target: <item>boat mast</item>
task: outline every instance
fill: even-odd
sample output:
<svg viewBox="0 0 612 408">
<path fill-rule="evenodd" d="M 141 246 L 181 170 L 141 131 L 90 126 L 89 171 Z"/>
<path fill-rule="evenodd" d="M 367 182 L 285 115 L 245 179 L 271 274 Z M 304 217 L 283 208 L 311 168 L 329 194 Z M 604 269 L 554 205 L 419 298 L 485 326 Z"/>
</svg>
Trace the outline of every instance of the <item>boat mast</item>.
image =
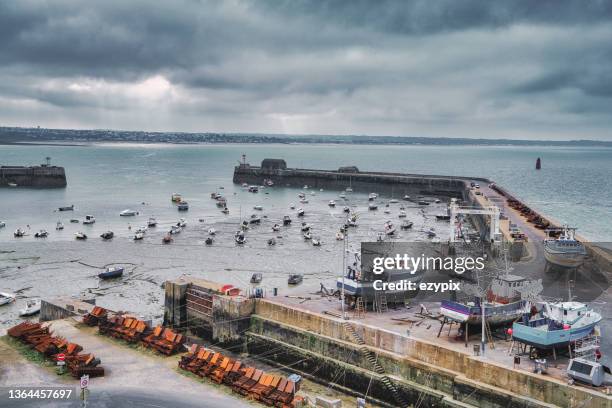
<svg viewBox="0 0 612 408">
<path fill-rule="evenodd" d="M 345 305 L 345 276 L 347 267 L 346 264 L 346 254 L 348 249 L 347 245 L 348 239 L 348 228 L 346 228 L 345 235 L 343 243 L 343 254 L 342 271 L 341 276 L 342 274 L 342 284 L 340 297 L 341 299 L 341 304 L 342 316 L 343 320 L 347 320 L 346 316 Z"/>
</svg>

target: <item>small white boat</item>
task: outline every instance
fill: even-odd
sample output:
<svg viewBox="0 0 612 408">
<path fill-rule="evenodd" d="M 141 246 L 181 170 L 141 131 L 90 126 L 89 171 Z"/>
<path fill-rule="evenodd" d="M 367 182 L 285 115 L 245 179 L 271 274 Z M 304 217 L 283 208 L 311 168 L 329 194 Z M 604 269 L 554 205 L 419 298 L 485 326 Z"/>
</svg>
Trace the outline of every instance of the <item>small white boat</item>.
<svg viewBox="0 0 612 408">
<path fill-rule="evenodd" d="M 81 232 L 76 232 L 75 235 L 75 239 L 80 240 L 85 240 L 87 239 L 87 235 L 85 233 Z"/>
<path fill-rule="evenodd" d="M 0 292 L 0 306 L 5 305 L 11 303 L 15 301 L 16 297 L 14 294 L 4 292 Z"/>
<path fill-rule="evenodd" d="M 242 183 L 242 187 L 244 188 L 248 188 L 249 184 L 248 186 L 248 183 Z"/>
<path fill-rule="evenodd" d="M 312 238 L 312 242 L 311 240 L 313 246 L 321 246 L 321 241 L 317 238 Z"/>
<path fill-rule="evenodd" d="M 187 211 L 189 210 L 189 206 L 188 202 L 184 201 L 180 201 L 177 206 L 178 211 Z"/>
<path fill-rule="evenodd" d="M 148 224 L 147 222 L 148 227 L 155 227 L 157 226 L 157 222 L 155 218 L 152 217 L 148 219 Z"/>
<path fill-rule="evenodd" d="M 375 200 L 378 196 L 376 193 L 370 193 L 368 196 L 368 200 L 371 201 Z"/>
<path fill-rule="evenodd" d="M 311 228 L 310 224 L 306 223 L 302 223 L 301 227 L 301 231 L 304 232 L 309 231 Z"/>
<path fill-rule="evenodd" d="M 312 239 L 312 235 L 311 235 L 310 231 L 307 231 L 303 233 L 303 236 L 305 240 L 309 240 Z"/>
<path fill-rule="evenodd" d="M 261 211 L 263 210 L 263 206 L 259 205 L 256 205 L 252 208 L 255 210 Z"/>
<path fill-rule="evenodd" d="M 181 227 L 182 228 L 186 227 L 187 225 L 185 218 L 180 218 L 178 222 L 177 221 L 177 226 Z"/>
<path fill-rule="evenodd" d="M 57 221 L 55 229 L 58 230 L 63 230 L 64 228 L 64 226 L 62 222 L 61 221 Z"/>
<path fill-rule="evenodd" d="M 136 233 L 140 233 L 145 234 L 148 229 L 146 226 L 141 226 L 137 228 Z"/>
<path fill-rule="evenodd" d="M 439 199 L 435 199 L 434 202 L 437 203 L 441 203 L 441 200 Z"/>
<path fill-rule="evenodd" d="M 128 209 L 127 209 L 120 212 L 120 216 L 134 216 L 138 215 L 138 212 L 134 210 Z"/>
<path fill-rule="evenodd" d="M 144 232 L 138 231 L 135 234 L 133 239 L 136 240 L 141 240 L 143 239 L 145 235 Z"/>
<path fill-rule="evenodd" d="M 208 230 L 208 234 L 210 235 L 214 235 L 216 234 L 216 230 L 215 228 L 211 228 Z"/>
<path fill-rule="evenodd" d="M 393 204 L 398 203 L 398 200 L 393 198 L 388 202 Z"/>
<path fill-rule="evenodd" d="M 410 200 L 410 196 L 408 195 L 404 195 L 403 200 L 408 201 Z"/>
<path fill-rule="evenodd" d="M 341 241 L 342 239 L 343 241 L 345 237 L 343 233 L 341 232 L 337 232 L 336 235 L 336 240 Z"/>
<path fill-rule="evenodd" d="M 357 214 L 353 213 L 347 218 L 347 222 L 346 224 L 350 227 L 356 227 L 357 225 L 357 218 L 358 218 Z"/>
<path fill-rule="evenodd" d="M 96 221 L 94 216 L 92 215 L 86 215 L 84 220 L 83 220 L 82 224 L 89 225 L 96 223 L 94 222 Z"/>
<path fill-rule="evenodd" d="M 14 232 L 14 237 L 22 237 L 26 235 L 26 234 L 25 230 L 21 229 L 22 228 L 17 228 Z"/>
<path fill-rule="evenodd" d="M 300 207 L 297 211 L 297 216 L 300 217 L 301 217 L 305 215 L 305 211 L 301 208 Z"/>
<path fill-rule="evenodd" d="M 308 185 L 304 185 L 303 189 L 308 189 Z"/>
<path fill-rule="evenodd" d="M 335 207 L 336 205 L 335 201 L 334 200 L 330 200 L 328 204 L 330 208 L 331 207 Z"/>
<path fill-rule="evenodd" d="M 48 232 L 46 230 L 42 229 L 40 230 L 34 234 L 34 237 L 37 238 L 46 238 L 48 236 Z"/>
<path fill-rule="evenodd" d="M 350 213 L 350 208 L 347 206 L 346 205 L 343 209 L 343 212 L 348 213 Z"/>
<path fill-rule="evenodd" d="M 400 226 L 400 227 L 402 230 L 406 230 L 412 228 L 413 224 L 413 222 L 405 220 L 405 222 L 404 220 Z"/>
<path fill-rule="evenodd" d="M 36 314 L 40 312 L 41 306 L 41 301 L 39 300 L 28 300 L 25 307 L 19 311 L 19 316 L 24 317 L 31 316 Z"/>
<path fill-rule="evenodd" d="M 274 224 L 272 227 L 272 231 L 274 232 L 278 232 L 280 229 L 280 228 L 279 224 Z"/>
<path fill-rule="evenodd" d="M 7 224 L 3 221 L 0 221 L 0 228 L 4 228 L 6 225 Z"/>
<path fill-rule="evenodd" d="M 173 235 L 179 234 L 182 230 L 182 228 L 181 227 L 177 225 L 173 225 L 170 230 L 169 233 Z"/>
<path fill-rule="evenodd" d="M 173 193 L 171 197 L 171 201 L 174 202 L 179 202 L 183 199 L 182 198 L 181 194 L 177 193 Z"/>
<path fill-rule="evenodd" d="M 406 211 L 402 210 L 401 209 L 398 215 L 399 218 L 405 218 L 407 216 Z"/>
<path fill-rule="evenodd" d="M 390 209 L 386 208 L 384 211 L 385 214 L 390 214 L 391 213 Z"/>
<path fill-rule="evenodd" d="M 16 187 L 18 186 L 17 183 L 11 182 L 9 182 L 8 185 L 10 187 Z"/>
<path fill-rule="evenodd" d="M 396 230 L 395 226 L 390 222 L 392 221 L 387 221 L 384 226 L 384 230 L 385 234 L 390 236 L 395 234 Z"/>
<path fill-rule="evenodd" d="M 353 189 L 351 187 L 347 187 L 345 191 L 348 192 L 353 192 Z"/>
<path fill-rule="evenodd" d="M 378 205 L 375 203 L 371 203 L 368 205 L 368 209 L 371 210 L 376 210 L 378 209 Z"/>
</svg>

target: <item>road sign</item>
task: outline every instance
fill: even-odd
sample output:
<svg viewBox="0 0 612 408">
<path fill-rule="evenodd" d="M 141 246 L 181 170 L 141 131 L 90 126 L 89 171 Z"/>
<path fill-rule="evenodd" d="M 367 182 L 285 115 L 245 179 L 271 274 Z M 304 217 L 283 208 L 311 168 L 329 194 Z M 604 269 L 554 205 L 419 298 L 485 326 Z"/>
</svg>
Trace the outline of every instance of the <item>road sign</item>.
<svg viewBox="0 0 612 408">
<path fill-rule="evenodd" d="M 88 387 L 89 379 L 89 375 L 83 375 L 80 379 L 80 387 L 81 389 L 85 389 Z"/>
<path fill-rule="evenodd" d="M 56 356 L 57 361 L 64 361 L 65 359 L 65 354 L 63 353 L 61 353 Z"/>
</svg>

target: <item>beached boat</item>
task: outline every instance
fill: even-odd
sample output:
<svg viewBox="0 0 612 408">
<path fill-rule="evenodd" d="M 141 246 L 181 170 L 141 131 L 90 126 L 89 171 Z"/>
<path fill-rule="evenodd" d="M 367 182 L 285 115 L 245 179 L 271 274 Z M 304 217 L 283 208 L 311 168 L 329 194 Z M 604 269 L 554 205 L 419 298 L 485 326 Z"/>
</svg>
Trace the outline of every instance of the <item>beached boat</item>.
<svg viewBox="0 0 612 408">
<path fill-rule="evenodd" d="M 408 195 L 404 195 L 403 199 L 404 201 L 408 201 L 410 200 L 410 196 Z"/>
<path fill-rule="evenodd" d="M 530 310 L 522 315 L 522 319 L 514 323 L 512 329 L 513 340 L 522 342 L 540 349 L 547 349 L 566 346 L 570 343 L 583 338 L 591 334 L 596 326 L 601 322 L 602 316 L 584 303 L 573 301 L 566 302 L 542 302 L 542 306 L 539 312 L 534 313 Z"/>
<path fill-rule="evenodd" d="M 22 228 L 17 228 L 14 232 L 14 237 L 20 238 L 21 237 L 25 236 L 26 234 L 25 230 L 21 229 Z"/>
<path fill-rule="evenodd" d="M 389 203 L 393 204 L 398 203 L 398 200 L 394 198 L 393 198 L 391 199 L 390 199 Z"/>
<path fill-rule="evenodd" d="M 260 217 L 256 214 L 252 214 L 249 220 L 249 223 L 252 224 L 260 224 L 261 222 L 261 217 Z"/>
<path fill-rule="evenodd" d="M 255 185 L 252 185 L 248 187 L 248 191 L 252 193 L 258 193 L 259 189 L 259 187 Z"/>
<path fill-rule="evenodd" d="M 398 215 L 399 218 L 405 218 L 407 215 L 406 211 L 402 210 L 401 209 Z"/>
<path fill-rule="evenodd" d="M 384 225 L 384 231 L 386 235 L 391 236 L 395 234 L 396 230 L 396 228 L 391 221 L 387 221 Z"/>
<path fill-rule="evenodd" d="M 250 282 L 256 284 L 261 283 L 263 277 L 262 273 L 253 273 L 250 279 Z"/>
<path fill-rule="evenodd" d="M 275 232 L 281 231 L 280 230 L 280 225 L 278 224 L 274 224 L 272 227 L 272 231 Z"/>
<path fill-rule="evenodd" d="M 140 226 L 136 229 L 136 233 L 141 233 L 145 234 L 147 232 L 148 228 L 147 226 Z"/>
<path fill-rule="evenodd" d="M 0 228 L 2 228 L 6 227 L 6 222 L 2 221 L 0 221 Z"/>
<path fill-rule="evenodd" d="M 120 212 L 120 216 L 126 217 L 129 216 L 135 216 L 139 214 L 137 211 L 129 209 L 127 209 Z"/>
<path fill-rule="evenodd" d="M 211 227 L 211 228 L 208 229 L 208 234 L 211 235 L 215 235 L 216 233 L 216 229 Z"/>
<path fill-rule="evenodd" d="M 301 225 L 301 230 L 302 232 L 309 231 L 311 228 L 310 224 L 303 222 Z"/>
<path fill-rule="evenodd" d="M 14 294 L 4 292 L 0 292 L 0 306 L 5 305 L 11 303 L 15 301 L 16 297 Z"/>
<path fill-rule="evenodd" d="M 354 213 L 348 216 L 346 224 L 348 227 L 357 227 L 358 224 L 357 223 L 358 215 Z"/>
<path fill-rule="evenodd" d="M 101 238 L 105 240 L 109 240 L 113 238 L 114 236 L 114 235 L 113 231 L 106 231 L 100 235 Z"/>
<path fill-rule="evenodd" d="M 339 198 L 344 199 L 342 200 L 346 199 L 346 194 L 343 192 L 339 194 Z"/>
<path fill-rule="evenodd" d="M 290 274 L 288 278 L 288 284 L 292 285 L 296 285 L 302 282 L 303 280 L 303 275 L 299 274 Z"/>
<path fill-rule="evenodd" d="M 378 205 L 377 204 L 372 202 L 368 206 L 368 210 L 376 210 L 378 209 Z"/>
<path fill-rule="evenodd" d="M 261 205 L 256 205 L 252 208 L 255 210 L 261 211 L 263 210 L 263 206 Z"/>
<path fill-rule="evenodd" d="M 275 238 L 272 238 L 268 239 L 267 243 L 269 246 L 273 246 L 276 245 L 276 240 Z"/>
<path fill-rule="evenodd" d="M 313 246 L 321 246 L 321 242 L 319 238 L 312 238 L 312 240 L 311 241 Z"/>
<path fill-rule="evenodd" d="M 295 209 L 295 204 L 294 203 L 290 203 L 290 209 L 293 209 L 291 210 Z"/>
<path fill-rule="evenodd" d="M 305 204 L 309 203 L 309 200 L 308 200 L 304 198 L 305 199 L 302 199 L 301 198 L 300 203 Z"/>
<path fill-rule="evenodd" d="M 178 226 L 179 225 L 173 225 L 170 230 L 169 233 L 169 234 L 174 235 L 178 234 L 182 231 L 182 227 Z"/>
<path fill-rule="evenodd" d="M 292 220 L 291 220 L 290 216 L 286 215 L 283 218 L 283 225 L 287 226 L 291 224 Z"/>
<path fill-rule="evenodd" d="M 186 227 L 187 225 L 185 218 L 180 218 L 177 223 L 176 225 L 182 228 Z"/>
<path fill-rule="evenodd" d="M 101 279 L 111 279 L 120 277 L 123 275 L 124 269 L 123 267 L 108 267 L 105 271 L 97 275 Z"/>
<path fill-rule="evenodd" d="M 208 245 L 212 245 L 214 241 L 212 237 L 207 237 L 205 240 L 205 244 Z"/>
<path fill-rule="evenodd" d="M 225 215 L 229 214 L 229 209 L 226 207 L 224 207 L 221 212 L 224 214 L 227 214 Z"/>
<path fill-rule="evenodd" d="M 132 239 L 136 241 L 144 239 L 145 234 L 143 233 L 145 232 L 137 231 Z"/>
<path fill-rule="evenodd" d="M 583 264 L 586 256 L 586 250 L 583 244 L 575 238 L 575 228 L 564 226 L 561 231 L 561 234 L 556 238 L 544 240 L 544 255 L 546 260 L 550 263 L 557 266 L 565 268 L 578 268 Z"/>
<path fill-rule="evenodd" d="M 80 240 L 85 240 L 87 239 L 87 235 L 85 233 L 81 232 L 76 232 L 75 235 L 75 239 Z"/>
<path fill-rule="evenodd" d="M 22 317 L 26 317 L 35 315 L 39 313 L 41 309 L 41 300 L 39 299 L 33 299 L 35 300 L 30 300 L 26 302 L 26 306 L 22 309 L 19 312 L 19 316 Z"/>
<path fill-rule="evenodd" d="M 348 206 L 344 206 L 343 208 L 343 212 L 348 213 L 350 213 L 350 208 Z"/>
<path fill-rule="evenodd" d="M 18 184 L 13 182 L 9 182 L 8 185 L 10 187 L 17 187 L 18 185 Z"/>
<path fill-rule="evenodd" d="M 297 211 L 297 216 L 300 217 L 301 217 L 305 215 L 305 211 L 301 208 L 300 207 Z"/>
<path fill-rule="evenodd" d="M 95 217 L 92 215 L 86 215 L 84 220 L 83 220 L 82 224 L 86 225 L 90 225 L 95 223 Z"/>
<path fill-rule="evenodd" d="M 384 210 L 384 214 L 391 214 L 391 210 L 387 208 Z"/>
<path fill-rule="evenodd" d="M 59 207 L 58 210 L 63 212 L 64 211 L 73 211 L 74 209 L 74 205 L 70 205 L 72 206 L 67 206 Z"/>
<path fill-rule="evenodd" d="M 48 236 L 48 232 L 46 230 L 42 229 L 40 230 L 34 234 L 34 237 L 37 238 L 46 238 Z"/>
<path fill-rule="evenodd" d="M 335 207 L 336 205 L 335 201 L 334 200 L 330 200 L 328 204 L 329 207 Z"/>
<path fill-rule="evenodd" d="M 368 195 L 368 199 L 369 201 L 373 201 L 379 196 L 375 193 L 371 193 Z"/>
<path fill-rule="evenodd" d="M 401 223 L 400 227 L 402 230 L 406 230 L 412 228 L 413 224 L 413 222 L 406 220 Z"/>
<path fill-rule="evenodd" d="M 148 227 L 156 227 L 157 225 L 157 220 L 155 218 L 151 217 L 150 216 L 147 223 Z"/>
<path fill-rule="evenodd" d="M 235 240 L 236 243 L 240 245 L 244 244 L 246 242 L 246 238 L 243 232 L 241 231 L 240 233 L 236 235 Z"/>
<path fill-rule="evenodd" d="M 430 205 L 430 202 L 423 200 L 419 200 L 418 203 L 418 205 L 425 206 Z"/>
<path fill-rule="evenodd" d="M 70 223 L 79 223 L 81 222 L 77 219 L 70 219 Z"/>
<path fill-rule="evenodd" d="M 174 202 L 179 202 L 183 199 L 182 198 L 181 194 L 177 193 L 173 193 L 171 196 L 171 201 Z"/>
<path fill-rule="evenodd" d="M 64 229 L 64 225 L 61 221 L 57 221 L 55 229 L 58 230 L 62 230 Z"/>
<path fill-rule="evenodd" d="M 184 201 L 182 201 L 178 203 L 177 207 L 178 211 L 185 211 L 189 210 L 189 206 L 188 202 Z"/>
<path fill-rule="evenodd" d="M 339 231 L 339 232 L 336 233 L 336 240 L 341 241 L 339 240 L 344 240 L 345 236 L 344 237 L 344 233 Z"/>
<path fill-rule="evenodd" d="M 219 208 L 226 208 L 227 206 L 227 200 L 223 197 L 219 196 L 216 201 L 216 206 Z"/>
</svg>

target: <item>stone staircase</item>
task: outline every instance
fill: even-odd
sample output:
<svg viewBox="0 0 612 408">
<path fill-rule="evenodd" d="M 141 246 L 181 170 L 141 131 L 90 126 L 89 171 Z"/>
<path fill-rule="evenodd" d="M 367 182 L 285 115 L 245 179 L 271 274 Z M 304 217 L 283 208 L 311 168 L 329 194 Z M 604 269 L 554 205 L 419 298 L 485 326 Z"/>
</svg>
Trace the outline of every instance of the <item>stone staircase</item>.
<svg viewBox="0 0 612 408">
<path fill-rule="evenodd" d="M 360 354 L 366 358 L 373 368 L 373 371 L 381 376 L 381 381 L 385 387 L 391 394 L 400 407 L 407 407 L 410 405 L 404 399 L 390 378 L 385 374 L 385 370 L 378 362 L 376 356 L 366 345 L 364 341 L 357 333 L 352 325 L 346 321 L 343 321 L 343 325 L 345 329 L 350 335 L 353 340 L 359 347 Z"/>
</svg>

